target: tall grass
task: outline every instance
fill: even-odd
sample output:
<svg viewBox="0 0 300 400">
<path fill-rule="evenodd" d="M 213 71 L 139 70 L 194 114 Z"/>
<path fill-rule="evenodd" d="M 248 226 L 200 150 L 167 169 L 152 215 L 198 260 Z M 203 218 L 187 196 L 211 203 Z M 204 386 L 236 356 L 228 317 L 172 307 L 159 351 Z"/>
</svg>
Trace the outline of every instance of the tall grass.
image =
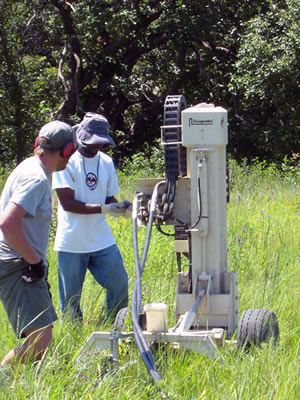
<svg viewBox="0 0 300 400">
<path fill-rule="evenodd" d="M 126 400 L 161 399 L 262 400 L 266 399 L 291 400 L 300 398 L 299 377 L 299 336 L 300 332 L 299 291 L 300 284 L 299 257 L 300 240 L 299 189 L 299 168 L 286 160 L 280 168 L 255 161 L 249 166 L 230 161 L 231 181 L 231 199 L 228 205 L 228 268 L 238 272 L 239 313 L 251 308 L 268 308 L 276 313 L 280 328 L 280 341 L 275 348 L 269 343 L 245 353 L 232 347 L 220 348 L 224 362 L 185 350 L 177 350 L 167 346 L 161 346 L 153 353 L 163 381 L 154 385 L 141 360 L 133 339 L 128 339 L 120 344 L 120 369 L 113 371 L 108 361 L 109 351 L 98 353 L 90 352 L 78 363 L 78 352 L 94 330 L 110 330 L 109 326 L 103 323 L 105 312 L 105 294 L 88 273 L 81 302 L 85 321 L 80 325 L 58 321 L 54 328 L 54 340 L 42 362 L 35 365 L 16 365 L 0 371 L 0 399 L 122 399 Z M 174 323 L 176 280 L 176 262 L 172 238 L 162 235 L 154 229 L 148 257 L 143 276 L 143 303 L 154 302 L 164 302 L 168 304 L 170 324 Z M 149 163 L 140 155 L 134 160 L 125 164 L 119 174 L 122 191 L 119 198 L 133 199 L 136 179 L 142 176 L 158 176 L 161 172 L 161 163 L 157 162 L 149 169 L 144 167 Z M 110 223 L 122 254 L 130 279 L 130 294 L 135 280 L 131 225 L 130 220 L 110 218 Z M 0 347 L 2 356 L 17 343 L 2 307 L 0 305 L 1 326 Z M 56 272 L 56 254 L 52 251 L 52 238 L 49 251 L 51 289 L 55 306 L 58 311 L 58 296 Z M 141 246 L 145 238 L 145 230 L 141 228 L 138 233 Z M 130 319 L 127 322 L 130 330 Z"/>
</svg>

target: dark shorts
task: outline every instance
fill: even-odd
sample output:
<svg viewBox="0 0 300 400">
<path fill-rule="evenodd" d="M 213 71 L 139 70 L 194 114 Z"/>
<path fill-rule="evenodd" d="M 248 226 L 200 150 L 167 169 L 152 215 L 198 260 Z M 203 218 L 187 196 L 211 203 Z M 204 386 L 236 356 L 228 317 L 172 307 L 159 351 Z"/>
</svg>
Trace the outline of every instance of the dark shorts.
<svg viewBox="0 0 300 400">
<path fill-rule="evenodd" d="M 17 337 L 22 338 L 25 332 L 34 328 L 50 326 L 58 318 L 53 306 L 49 289 L 49 284 L 45 278 L 34 283 L 27 283 L 21 278 L 24 265 L 24 261 L 19 259 L 15 260 L 0 260 L 0 297 L 9 319 Z"/>
</svg>

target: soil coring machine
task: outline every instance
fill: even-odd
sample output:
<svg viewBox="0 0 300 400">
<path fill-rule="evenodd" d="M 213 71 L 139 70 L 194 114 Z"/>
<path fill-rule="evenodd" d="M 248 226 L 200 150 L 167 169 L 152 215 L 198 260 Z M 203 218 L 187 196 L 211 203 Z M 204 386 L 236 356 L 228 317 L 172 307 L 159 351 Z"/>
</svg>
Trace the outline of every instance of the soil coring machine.
<svg viewBox="0 0 300 400">
<path fill-rule="evenodd" d="M 204 103 L 187 108 L 184 96 L 167 96 L 164 106 L 164 115 L 161 133 L 165 162 L 165 178 L 138 179 L 133 206 L 132 222 L 133 232 L 133 242 L 136 270 L 136 280 L 133 292 L 131 315 L 133 330 L 128 333 L 122 332 L 122 325 L 127 311 L 122 309 L 116 317 L 115 328 L 110 332 L 93 332 L 84 347 L 83 352 L 92 346 L 98 351 L 110 347 L 112 364 L 117 365 L 119 360 L 118 341 L 133 335 L 144 363 L 155 382 L 161 379 L 150 350 L 149 343 L 171 343 L 212 357 L 218 354 L 218 346 L 229 343 L 247 347 L 251 344 L 259 344 L 272 338 L 275 342 L 279 336 L 277 319 L 274 313 L 266 309 L 255 309 L 244 311 L 238 323 L 238 308 L 237 277 L 235 272 L 229 272 L 227 266 L 227 227 L 226 210 L 229 197 L 228 178 L 226 163 L 226 147 L 228 140 L 228 129 L 227 112 L 224 108 Z M 142 305 L 142 276 L 150 244 L 152 227 L 155 225 L 160 232 L 164 233 L 164 225 L 174 225 L 174 245 L 177 259 L 176 322 L 174 327 L 168 328 L 167 305 L 160 303 Z M 138 254 L 137 226 L 147 226 L 146 240 L 142 256 Z"/>
</svg>

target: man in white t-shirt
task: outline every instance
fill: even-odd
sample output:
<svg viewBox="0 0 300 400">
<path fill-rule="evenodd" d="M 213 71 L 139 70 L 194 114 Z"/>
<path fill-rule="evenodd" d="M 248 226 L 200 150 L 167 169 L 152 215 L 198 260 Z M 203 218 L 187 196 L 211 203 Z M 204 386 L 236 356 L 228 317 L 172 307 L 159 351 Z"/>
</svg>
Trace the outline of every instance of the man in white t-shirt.
<svg viewBox="0 0 300 400">
<path fill-rule="evenodd" d="M 131 204 L 126 200 L 119 203 L 115 197 L 119 190 L 115 168 L 112 159 L 106 154 L 100 151 L 103 146 L 116 144 L 109 135 L 109 123 L 103 116 L 93 113 L 87 113 L 79 125 L 75 127 L 78 143 L 78 150 L 69 160 L 68 168 L 63 171 L 53 174 L 52 188 L 56 190 L 59 201 L 58 210 L 58 222 L 55 241 L 54 250 L 58 251 L 58 274 L 60 305 L 62 313 L 70 312 L 70 319 L 82 319 L 82 312 L 80 306 L 80 301 L 85 275 L 88 269 L 99 284 L 106 289 L 107 317 L 113 318 L 119 309 L 128 306 L 128 278 L 120 252 L 105 217 L 106 213 L 116 216 L 129 216 Z"/>
</svg>

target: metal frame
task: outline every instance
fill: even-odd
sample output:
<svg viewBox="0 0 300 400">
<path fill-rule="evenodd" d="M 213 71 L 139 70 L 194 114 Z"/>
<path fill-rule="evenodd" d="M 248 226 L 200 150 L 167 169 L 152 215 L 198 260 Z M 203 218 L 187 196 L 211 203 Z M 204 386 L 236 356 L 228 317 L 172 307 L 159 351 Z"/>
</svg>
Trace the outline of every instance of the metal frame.
<svg viewBox="0 0 300 400">
<path fill-rule="evenodd" d="M 143 331 L 144 337 L 148 343 L 171 343 L 176 348 L 183 348 L 191 350 L 204 355 L 210 358 L 213 358 L 217 356 L 221 357 L 217 349 L 217 345 L 222 345 L 227 344 L 230 342 L 225 340 L 225 330 L 216 328 L 208 331 L 182 332 L 180 333 L 175 329 L 173 332 L 171 328 L 168 332 L 153 332 Z M 111 352 L 111 360 L 115 367 L 117 367 L 119 362 L 119 340 L 123 340 L 133 336 L 133 332 L 126 333 L 115 330 L 108 332 L 93 332 L 81 350 L 80 355 L 77 361 L 80 361 L 92 351 L 99 352 L 109 348 Z M 229 343 L 235 343 L 234 341 Z"/>
</svg>

